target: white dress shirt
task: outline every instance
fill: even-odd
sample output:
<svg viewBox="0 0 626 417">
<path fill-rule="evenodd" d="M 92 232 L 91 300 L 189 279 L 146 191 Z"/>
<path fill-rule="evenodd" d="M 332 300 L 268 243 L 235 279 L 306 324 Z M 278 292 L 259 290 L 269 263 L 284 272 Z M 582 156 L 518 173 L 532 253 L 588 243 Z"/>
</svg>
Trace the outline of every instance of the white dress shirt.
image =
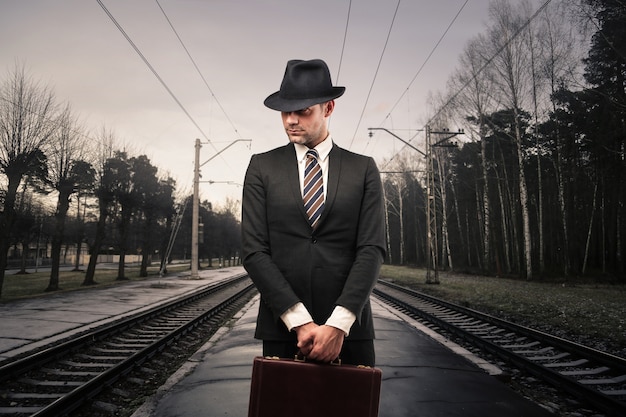
<svg viewBox="0 0 626 417">
<path fill-rule="evenodd" d="M 281 319 L 290 331 L 294 328 L 308 323 L 313 321 L 312 317 L 302 302 L 298 302 L 281 315 Z M 337 305 L 334 309 L 331 315 L 327 320 L 325 324 L 342 330 L 347 336 L 351 327 L 356 319 L 356 315 L 345 307 Z M 329 158 L 328 157 L 333 145 L 330 135 L 314 148 L 318 153 L 318 162 L 322 170 L 324 184 L 328 184 Z M 304 172 L 306 164 L 306 153 L 309 149 L 306 145 L 294 144 L 298 162 L 298 167 L 300 175 L 300 182 L 301 192 L 304 187 Z M 324 185 L 324 198 L 326 198 L 328 188 Z"/>
</svg>

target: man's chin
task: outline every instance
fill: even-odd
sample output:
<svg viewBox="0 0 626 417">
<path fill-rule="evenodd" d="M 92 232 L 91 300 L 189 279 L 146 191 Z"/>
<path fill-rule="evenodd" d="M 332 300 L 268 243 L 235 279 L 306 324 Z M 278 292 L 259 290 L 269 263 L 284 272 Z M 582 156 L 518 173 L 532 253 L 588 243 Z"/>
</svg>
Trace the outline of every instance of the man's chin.
<svg viewBox="0 0 626 417">
<path fill-rule="evenodd" d="M 291 143 L 301 144 L 305 144 L 305 138 L 302 136 L 292 135 L 288 135 L 288 137 Z"/>
</svg>

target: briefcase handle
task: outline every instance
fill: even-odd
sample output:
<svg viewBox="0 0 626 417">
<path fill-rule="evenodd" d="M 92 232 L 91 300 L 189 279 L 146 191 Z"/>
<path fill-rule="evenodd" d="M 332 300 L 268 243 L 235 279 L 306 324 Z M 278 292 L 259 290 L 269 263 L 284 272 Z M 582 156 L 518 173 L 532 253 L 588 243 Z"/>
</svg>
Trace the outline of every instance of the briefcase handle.
<svg viewBox="0 0 626 417">
<path fill-rule="evenodd" d="M 294 356 L 294 361 L 301 362 L 306 362 L 309 360 L 308 359 L 305 355 L 300 352 L 302 351 L 298 351 Z M 337 358 L 329 363 L 332 365 L 341 365 L 341 358 Z"/>
</svg>

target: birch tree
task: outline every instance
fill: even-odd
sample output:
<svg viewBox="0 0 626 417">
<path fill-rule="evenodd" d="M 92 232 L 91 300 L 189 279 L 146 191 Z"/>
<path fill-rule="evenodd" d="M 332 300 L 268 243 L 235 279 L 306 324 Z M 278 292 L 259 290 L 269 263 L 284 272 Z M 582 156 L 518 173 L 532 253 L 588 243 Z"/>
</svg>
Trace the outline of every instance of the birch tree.
<svg viewBox="0 0 626 417">
<path fill-rule="evenodd" d="M 490 5 L 490 12 L 493 22 L 489 35 L 494 53 L 495 58 L 493 62 L 494 83 L 500 92 L 505 105 L 512 110 L 514 123 L 512 135 L 516 143 L 519 183 L 520 208 L 522 219 L 522 229 L 524 264 L 524 274 L 527 280 L 532 280 L 533 276 L 532 249 L 532 241 L 530 225 L 529 207 L 525 168 L 525 157 L 523 143 L 523 134 L 520 117 L 520 111 L 523 107 L 529 90 L 529 59 L 523 38 L 520 34 L 524 27 L 524 23 L 528 21 L 529 16 L 521 14 L 522 8 L 515 10 L 507 0 L 498 0 Z"/>
<path fill-rule="evenodd" d="M 403 179 L 398 171 L 397 172 L 389 173 L 385 182 L 385 194 L 387 197 L 387 218 L 391 212 L 398 219 L 399 231 L 399 254 L 397 262 L 403 266 L 405 259 L 404 251 L 405 243 L 404 214 L 404 192 L 405 188 Z"/>
<path fill-rule="evenodd" d="M 567 13 L 570 2 L 546 7 L 540 17 L 540 30 L 538 36 L 538 41 L 542 47 L 537 65 L 538 75 L 546 82 L 549 98 L 549 108 L 552 114 L 558 112 L 556 94 L 559 89 L 572 87 L 577 81 L 576 75 L 582 61 L 582 49 L 580 45 L 582 39 L 579 29 L 570 24 L 571 18 Z M 562 263 L 562 269 L 565 276 L 570 275 L 571 265 L 570 257 L 571 247 L 569 226 L 570 210 L 566 196 L 569 191 L 568 182 L 568 174 L 565 158 L 564 149 L 567 145 L 558 124 L 550 124 L 551 128 L 547 132 L 548 138 L 553 141 L 552 150 L 553 154 L 551 160 L 554 168 L 557 193 L 560 229 L 563 250 L 561 251 Z"/>
<path fill-rule="evenodd" d="M 489 186 L 489 163 L 487 159 L 487 147 L 486 135 L 489 129 L 484 117 L 492 110 L 492 96 L 490 86 L 489 70 L 487 66 L 489 59 L 487 55 L 489 51 L 486 38 L 480 35 L 470 41 L 460 56 L 459 68 L 451 79 L 451 88 L 460 91 L 455 101 L 455 105 L 459 111 L 463 112 L 462 117 L 468 119 L 475 128 L 469 131 L 472 140 L 480 142 L 480 150 L 482 173 L 482 192 L 475 190 L 481 195 L 482 209 L 481 217 L 482 221 L 481 229 L 482 233 L 482 263 L 489 273 L 492 266 L 491 233 L 491 208 Z"/>
</svg>

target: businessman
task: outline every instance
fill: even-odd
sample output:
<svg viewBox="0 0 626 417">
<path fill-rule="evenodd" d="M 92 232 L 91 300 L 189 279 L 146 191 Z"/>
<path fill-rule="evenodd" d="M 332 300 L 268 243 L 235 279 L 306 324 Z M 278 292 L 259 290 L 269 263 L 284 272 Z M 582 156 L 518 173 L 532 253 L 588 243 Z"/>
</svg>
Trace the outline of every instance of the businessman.
<svg viewBox="0 0 626 417">
<path fill-rule="evenodd" d="M 289 60 L 279 91 L 265 98 L 264 105 L 280 113 L 289 144 L 252 156 L 245 176 L 242 207 L 242 230 L 243 264 L 261 294 L 255 337 L 263 340 L 263 354 L 267 356 L 292 357 L 299 352 L 316 361 L 329 362 L 339 358 L 343 363 L 374 366 L 375 362 L 373 321 L 369 299 L 385 255 L 382 187 L 379 172 L 373 159 L 341 148 L 334 143 L 328 129 L 329 119 L 335 107 L 335 100 L 345 93 L 345 87 L 333 86 L 328 68 L 324 60 Z"/>
</svg>

